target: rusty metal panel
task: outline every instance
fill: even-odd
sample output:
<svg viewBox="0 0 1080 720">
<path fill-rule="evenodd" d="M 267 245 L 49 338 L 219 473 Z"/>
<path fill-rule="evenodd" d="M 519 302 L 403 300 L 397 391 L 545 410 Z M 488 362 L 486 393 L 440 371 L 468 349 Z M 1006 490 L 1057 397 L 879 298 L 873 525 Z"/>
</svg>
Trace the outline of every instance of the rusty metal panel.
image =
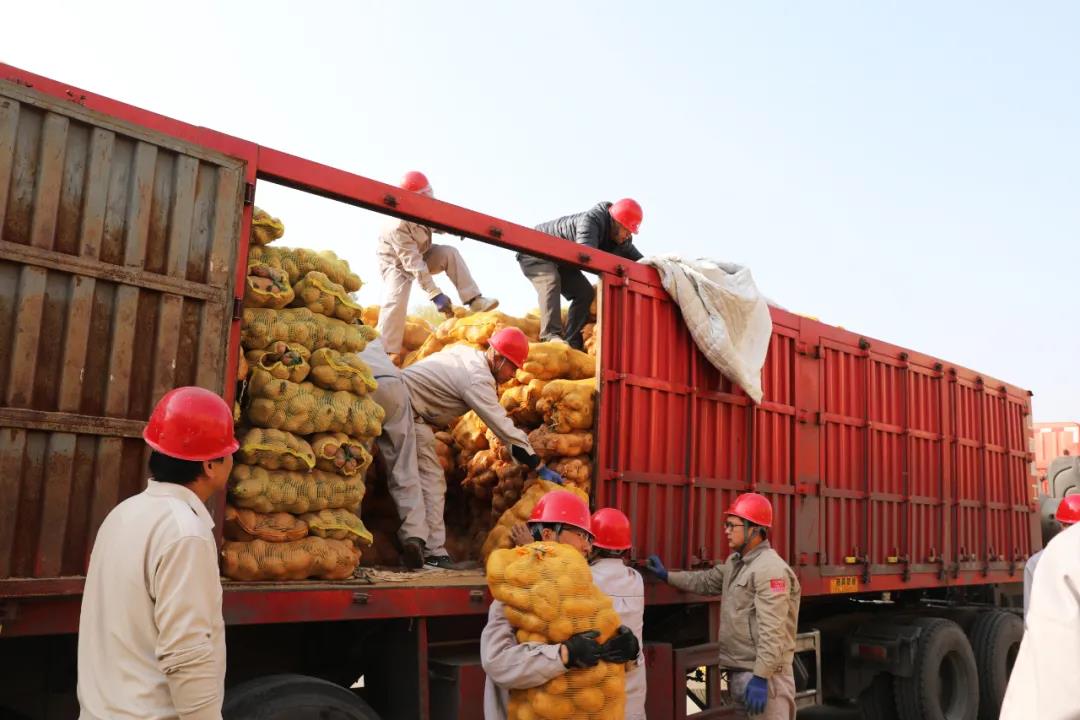
<svg viewBox="0 0 1080 720">
<path fill-rule="evenodd" d="M 141 428 L 160 395 L 179 384 L 198 384 L 223 393 L 235 263 L 243 201 L 243 163 L 214 152 L 125 124 L 12 83 L 0 82 L 0 343 L 0 446 L 0 578 L 44 578 L 82 575 L 96 529 L 113 505 L 143 488 L 145 472 Z"/>
</svg>

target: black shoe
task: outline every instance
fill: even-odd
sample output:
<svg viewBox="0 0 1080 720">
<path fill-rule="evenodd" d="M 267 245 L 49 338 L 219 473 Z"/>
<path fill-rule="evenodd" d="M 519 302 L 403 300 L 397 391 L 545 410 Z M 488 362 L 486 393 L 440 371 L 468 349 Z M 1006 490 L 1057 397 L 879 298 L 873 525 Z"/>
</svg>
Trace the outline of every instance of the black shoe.
<svg viewBox="0 0 1080 720">
<path fill-rule="evenodd" d="M 419 569 L 424 566 L 424 542 L 418 538 L 410 537 L 403 542 L 403 560 L 406 568 L 414 570 Z"/>
<path fill-rule="evenodd" d="M 429 556 L 425 558 L 425 565 L 428 567 L 432 567 L 451 570 L 451 569 L 455 569 L 455 564 L 451 558 L 447 555 L 442 555 L 438 556 Z"/>
</svg>

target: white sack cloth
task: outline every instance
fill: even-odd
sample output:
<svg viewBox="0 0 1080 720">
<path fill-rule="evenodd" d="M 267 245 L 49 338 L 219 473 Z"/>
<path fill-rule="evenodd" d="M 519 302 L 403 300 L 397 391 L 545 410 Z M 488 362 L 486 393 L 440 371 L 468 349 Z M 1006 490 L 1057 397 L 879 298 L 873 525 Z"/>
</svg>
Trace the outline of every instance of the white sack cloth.
<svg viewBox="0 0 1080 720">
<path fill-rule="evenodd" d="M 641 262 L 657 269 L 663 286 L 679 306 L 695 343 L 708 360 L 725 376 L 742 388 L 756 404 L 762 400 L 761 373 L 770 342 L 772 324 L 767 299 L 759 291 L 748 268 L 735 264 L 706 259 L 687 260 L 674 255 L 647 257 Z"/>
</svg>

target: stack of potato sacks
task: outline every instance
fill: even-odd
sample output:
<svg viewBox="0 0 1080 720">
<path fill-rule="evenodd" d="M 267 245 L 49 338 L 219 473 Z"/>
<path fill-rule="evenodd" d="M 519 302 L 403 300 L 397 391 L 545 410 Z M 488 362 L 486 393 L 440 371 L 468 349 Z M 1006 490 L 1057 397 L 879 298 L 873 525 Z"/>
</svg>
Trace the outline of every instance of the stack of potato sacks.
<svg viewBox="0 0 1080 720">
<path fill-rule="evenodd" d="M 362 324 L 361 309 L 348 294 L 360 289 L 361 281 L 335 254 L 268 245 L 284 233 L 283 224 L 256 208 L 252 229 L 242 331 L 243 356 L 238 374 L 243 387 L 238 437 L 241 442 L 230 481 L 223 551 L 223 575 L 238 580 L 342 579 L 351 577 L 361 557 L 360 549 L 373 541 L 357 514 L 363 498 L 372 442 L 381 431 L 383 411 L 369 396 L 377 387 L 369 368 L 356 356 L 376 334 L 372 328 Z"/>
</svg>

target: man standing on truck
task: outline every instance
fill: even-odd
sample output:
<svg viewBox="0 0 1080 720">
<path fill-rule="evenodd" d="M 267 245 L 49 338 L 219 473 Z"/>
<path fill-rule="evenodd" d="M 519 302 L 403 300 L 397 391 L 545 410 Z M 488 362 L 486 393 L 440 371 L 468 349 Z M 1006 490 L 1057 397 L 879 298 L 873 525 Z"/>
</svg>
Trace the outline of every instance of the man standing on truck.
<svg viewBox="0 0 1080 720">
<path fill-rule="evenodd" d="M 369 342 L 359 356 L 369 367 L 378 385 L 372 399 L 385 410 L 381 433 L 375 442 L 386 465 L 388 490 L 396 505 L 402 522 L 398 532 L 402 545 L 405 565 L 411 569 L 420 569 L 424 563 L 424 549 L 429 540 L 429 530 L 418 468 L 415 429 L 409 393 L 400 371 L 390 360 L 380 338 Z"/>
<path fill-rule="evenodd" d="M 733 698 L 751 715 L 763 715 L 766 720 L 796 720 L 793 663 L 801 589 L 793 571 L 771 547 L 767 536 L 772 524 L 773 510 L 767 498 L 757 493 L 745 493 L 738 496 L 725 515 L 725 531 L 732 554 L 725 563 L 703 571 L 669 573 L 658 556 L 649 556 L 646 567 L 661 579 L 682 590 L 705 595 L 723 594 L 718 638 L 720 666 L 728 672 L 728 687 Z"/>
<path fill-rule="evenodd" d="M 1055 513 L 1055 521 L 1063 527 L 1067 527 L 1080 521 L 1080 495 L 1069 495 L 1062 499 Z M 1025 564 L 1024 574 L 1023 599 L 1024 615 L 1026 619 L 1030 604 L 1031 593 L 1034 582 L 1035 569 L 1044 551 L 1040 551 L 1033 554 Z"/>
<path fill-rule="evenodd" d="M 452 303 L 434 282 L 432 275 L 445 272 L 457 290 L 463 304 L 475 313 L 497 308 L 498 301 L 482 295 L 458 250 L 452 246 L 432 244 L 432 228 L 407 220 L 391 218 L 378 239 L 377 254 L 380 270 L 385 286 L 385 298 L 380 311 L 378 327 L 388 353 L 397 354 L 401 352 L 411 286 L 415 279 L 439 311 L 448 317 L 453 317 Z M 400 184 L 401 189 L 433 197 L 432 187 L 424 174 L 417 171 L 409 171 Z"/>
<path fill-rule="evenodd" d="M 454 565 L 445 548 L 445 523 L 443 515 L 446 489 L 445 476 L 435 449 L 434 431 L 449 426 L 451 421 L 472 410 L 509 449 L 514 460 L 537 472 L 541 478 L 561 484 L 562 478 L 544 465 L 541 459 L 534 451 L 525 433 L 514 425 L 499 402 L 497 385 L 508 381 L 525 362 L 529 352 L 528 339 L 521 330 L 512 327 L 499 330 L 490 337 L 488 350 L 484 351 L 464 345 L 451 346 L 406 368 L 401 374 L 409 391 L 414 417 L 418 467 L 428 527 L 428 540 L 424 550 L 427 565 L 452 569 Z"/>
<path fill-rule="evenodd" d="M 641 649 L 634 634 L 625 625 L 603 646 L 596 639 L 598 633 L 594 631 L 575 634 L 562 644 L 518 643 L 514 629 L 506 617 L 504 603 L 494 599 L 489 609 L 488 621 L 481 635 L 481 660 L 486 676 L 484 699 L 484 720 L 506 720 L 510 689 L 524 690 L 538 687 L 574 668 L 591 668 L 602 660 L 615 663 L 629 662 L 638 657 Z M 585 502 L 570 492 L 556 491 L 544 495 L 537 503 L 529 519 L 529 530 L 541 541 L 565 543 L 588 557 L 593 540 L 589 510 Z M 628 718 L 633 717 L 629 713 L 629 682 L 628 678 Z"/>
<path fill-rule="evenodd" d="M 524 274 L 532 283 L 537 291 L 541 320 L 540 340 L 544 341 L 562 338 L 575 349 L 584 350 L 582 329 L 587 322 L 594 293 L 592 285 L 581 271 L 572 266 L 520 253 L 515 255 Z M 635 262 L 643 257 L 632 242 L 632 236 L 638 233 L 643 216 L 641 207 L 634 199 L 625 198 L 614 203 L 602 202 L 582 213 L 562 217 L 537 226 L 536 230 L 569 241 L 615 254 Z M 565 328 L 562 323 L 560 295 L 571 301 Z"/>
<path fill-rule="evenodd" d="M 142 435 L 152 450 L 149 461 L 151 477 L 144 491 L 118 504 L 102 522 L 93 547 L 82 600 L 78 640 L 78 695 L 82 720 L 173 720 L 220 720 L 224 695 L 225 637 L 217 548 L 212 519 L 204 503 L 227 486 L 238 444 L 234 436 L 232 412 L 222 398 L 200 387 L 182 387 L 168 392 L 156 406 Z"/>
</svg>

